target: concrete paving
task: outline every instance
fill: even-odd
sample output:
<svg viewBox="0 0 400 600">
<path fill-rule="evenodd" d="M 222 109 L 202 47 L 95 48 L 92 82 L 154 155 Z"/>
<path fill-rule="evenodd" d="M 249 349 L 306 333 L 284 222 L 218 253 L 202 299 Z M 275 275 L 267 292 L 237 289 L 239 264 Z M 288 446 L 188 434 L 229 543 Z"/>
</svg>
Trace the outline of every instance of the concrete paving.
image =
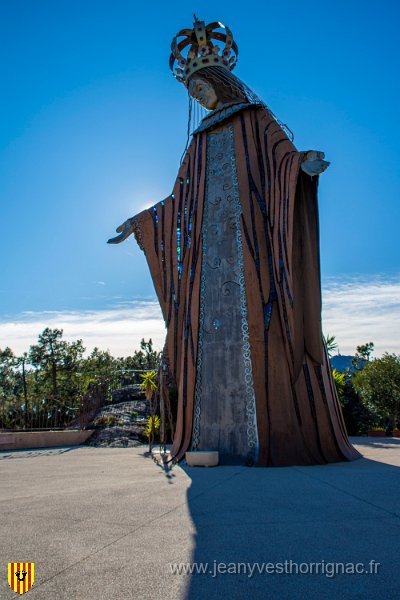
<svg viewBox="0 0 400 600">
<path fill-rule="evenodd" d="M 17 597 L 7 584 L 7 562 L 34 562 L 36 581 L 26 598 L 42 600 L 84 600 L 133 599 L 137 600 L 290 599 L 396 599 L 400 597 L 398 578 L 400 519 L 400 438 L 352 438 L 364 458 L 354 462 L 322 466 L 263 469 L 236 467 L 218 467 L 213 469 L 178 467 L 166 472 L 146 456 L 146 448 L 93 448 L 87 447 L 0 452 L 0 599 L 5 600 Z M 189 575 L 171 573 L 173 563 L 204 563 L 206 573 Z M 370 560 L 380 564 L 377 573 L 341 574 L 342 569 L 352 570 L 346 563 L 363 563 L 370 570 Z M 332 576 L 332 563 L 342 563 L 336 576 Z M 285 573 L 265 572 L 279 569 L 274 563 L 281 563 Z M 320 563 L 319 567 L 310 567 L 307 563 Z M 314 569 L 312 573 L 295 572 Z"/>
</svg>

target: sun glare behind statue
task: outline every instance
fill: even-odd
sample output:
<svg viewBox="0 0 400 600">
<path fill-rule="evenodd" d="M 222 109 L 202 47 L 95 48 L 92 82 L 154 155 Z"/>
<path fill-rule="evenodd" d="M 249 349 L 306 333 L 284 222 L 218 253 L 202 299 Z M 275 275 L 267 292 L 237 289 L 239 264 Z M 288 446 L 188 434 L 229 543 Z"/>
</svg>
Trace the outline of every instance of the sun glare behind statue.
<svg viewBox="0 0 400 600">
<path fill-rule="evenodd" d="M 126 207 L 127 213 L 136 214 L 150 208 L 159 201 L 160 198 L 167 196 L 168 190 L 155 187 L 153 188 L 148 186 L 142 190 L 136 188 L 130 192 L 121 204 L 123 208 Z"/>
</svg>

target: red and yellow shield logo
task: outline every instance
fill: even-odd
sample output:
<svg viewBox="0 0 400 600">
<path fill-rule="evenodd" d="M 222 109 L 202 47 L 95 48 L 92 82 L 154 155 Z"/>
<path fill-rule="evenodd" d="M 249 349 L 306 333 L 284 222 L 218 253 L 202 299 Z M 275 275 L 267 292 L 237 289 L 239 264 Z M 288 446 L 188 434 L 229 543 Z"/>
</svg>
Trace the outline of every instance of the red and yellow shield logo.
<svg viewBox="0 0 400 600">
<path fill-rule="evenodd" d="M 23 594 L 30 590 L 34 583 L 34 563 L 19 563 L 8 563 L 8 582 L 13 591 L 19 594 Z"/>
</svg>

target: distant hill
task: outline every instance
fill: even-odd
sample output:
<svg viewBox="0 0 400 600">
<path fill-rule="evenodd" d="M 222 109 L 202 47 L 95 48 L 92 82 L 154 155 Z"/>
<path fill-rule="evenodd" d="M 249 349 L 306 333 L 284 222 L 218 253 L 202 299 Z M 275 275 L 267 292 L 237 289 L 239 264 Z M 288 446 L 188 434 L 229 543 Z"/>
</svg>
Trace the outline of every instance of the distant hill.
<svg viewBox="0 0 400 600">
<path fill-rule="evenodd" d="M 349 369 L 349 370 L 353 371 L 355 370 L 351 363 L 354 357 L 355 356 L 339 355 L 331 357 L 330 361 L 332 368 L 340 372 L 344 372 Z M 365 361 L 359 359 L 360 368 Z"/>
</svg>

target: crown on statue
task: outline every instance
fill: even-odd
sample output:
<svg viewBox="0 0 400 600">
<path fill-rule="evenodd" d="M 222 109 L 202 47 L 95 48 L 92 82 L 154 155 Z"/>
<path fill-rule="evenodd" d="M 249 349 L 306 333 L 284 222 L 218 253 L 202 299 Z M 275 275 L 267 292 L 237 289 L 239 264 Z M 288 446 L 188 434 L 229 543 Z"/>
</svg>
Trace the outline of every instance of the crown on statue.
<svg viewBox="0 0 400 600">
<path fill-rule="evenodd" d="M 171 46 L 172 53 L 169 62 L 170 68 L 177 80 L 187 85 L 188 79 L 197 71 L 203 68 L 211 66 L 221 66 L 231 71 L 235 68 L 238 58 L 238 48 L 228 27 L 219 22 L 215 22 L 205 25 L 205 22 L 197 19 L 196 15 L 194 15 L 195 21 L 193 25 L 193 29 L 184 29 L 178 32 L 172 41 Z M 216 29 L 223 29 L 227 33 L 221 33 Z M 183 38 L 180 42 L 177 38 Z"/>
</svg>

